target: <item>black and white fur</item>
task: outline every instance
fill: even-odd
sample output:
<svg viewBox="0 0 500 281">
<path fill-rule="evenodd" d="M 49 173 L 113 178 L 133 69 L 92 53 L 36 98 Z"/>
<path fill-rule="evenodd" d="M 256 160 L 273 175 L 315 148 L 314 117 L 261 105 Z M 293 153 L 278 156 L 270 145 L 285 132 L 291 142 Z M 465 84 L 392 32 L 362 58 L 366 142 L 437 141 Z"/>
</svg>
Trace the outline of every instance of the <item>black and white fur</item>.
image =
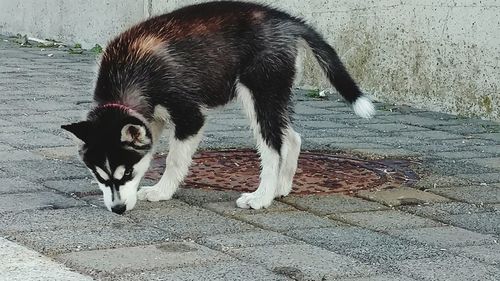
<svg viewBox="0 0 500 281">
<path fill-rule="evenodd" d="M 276 197 L 288 195 L 291 190 L 301 145 L 301 137 L 291 128 L 291 92 L 299 57 L 299 48 L 305 43 L 311 49 L 329 80 L 343 97 L 351 104 L 356 114 L 369 119 L 375 112 L 370 99 L 363 94 L 346 70 L 333 48 L 312 28 L 299 19 L 281 11 L 257 4 L 239 2 L 221 1 L 190 6 L 148 20 L 132 27 L 110 42 L 103 55 L 94 94 L 96 106 L 89 114 L 86 121 L 62 127 L 84 141 L 80 151 L 83 160 L 98 180 L 103 193 L 106 206 L 115 212 L 121 213 L 134 207 L 137 199 L 155 201 L 170 199 L 187 174 L 192 158 L 202 137 L 206 110 L 224 105 L 235 99 L 240 101 L 253 129 L 261 159 L 261 181 L 256 192 L 243 194 L 236 202 L 239 207 L 258 209 L 268 207 Z M 171 129 L 169 153 L 166 159 L 166 170 L 158 183 L 151 187 L 143 187 L 137 192 L 139 184 L 150 163 L 154 147 L 164 128 Z"/>
</svg>

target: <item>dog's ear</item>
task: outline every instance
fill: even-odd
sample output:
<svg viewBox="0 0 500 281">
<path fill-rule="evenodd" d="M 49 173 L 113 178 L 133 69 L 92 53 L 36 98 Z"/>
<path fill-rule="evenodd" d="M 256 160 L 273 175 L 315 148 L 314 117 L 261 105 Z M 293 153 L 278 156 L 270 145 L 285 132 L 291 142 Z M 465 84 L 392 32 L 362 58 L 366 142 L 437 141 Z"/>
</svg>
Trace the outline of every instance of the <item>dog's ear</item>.
<svg viewBox="0 0 500 281">
<path fill-rule="evenodd" d="M 90 121 L 81 121 L 83 122 L 74 123 L 66 125 L 62 125 L 61 128 L 68 131 L 72 133 L 78 138 L 84 142 L 86 143 L 88 142 L 90 137 L 91 137 L 91 131 L 92 125 Z"/>
<path fill-rule="evenodd" d="M 121 142 L 131 143 L 134 146 L 141 147 L 145 146 L 149 146 L 151 144 L 151 140 L 149 136 L 148 137 L 146 129 L 145 127 L 141 125 L 131 124 L 127 124 L 122 128 L 121 133 Z"/>
</svg>

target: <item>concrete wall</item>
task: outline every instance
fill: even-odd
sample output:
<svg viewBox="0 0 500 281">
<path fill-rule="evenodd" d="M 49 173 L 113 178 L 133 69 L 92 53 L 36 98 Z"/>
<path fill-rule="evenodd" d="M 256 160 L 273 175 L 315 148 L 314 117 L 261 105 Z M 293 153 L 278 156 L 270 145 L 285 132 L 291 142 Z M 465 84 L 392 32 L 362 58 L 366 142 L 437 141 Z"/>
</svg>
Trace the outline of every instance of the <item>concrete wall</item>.
<svg viewBox="0 0 500 281">
<path fill-rule="evenodd" d="M 338 51 L 348 68 L 364 90 L 380 100 L 411 105 L 422 108 L 496 120 L 500 120 L 500 31 L 500 0 L 380 0 L 376 1 L 362 0 L 296 0 L 268 1 L 260 2 L 271 3 L 296 15 L 304 17 L 314 26 L 318 28 Z M 68 1 L 58 0 L 0 0 L 0 33 L 19 33 L 80 43 L 84 46 L 91 46 L 96 43 L 104 44 L 110 37 L 126 27 L 146 17 L 168 11 L 180 6 L 202 1 L 181 0 L 107 0 Z M 317 71 L 312 70 L 310 61 L 304 83 L 311 85 L 325 85 Z"/>
</svg>

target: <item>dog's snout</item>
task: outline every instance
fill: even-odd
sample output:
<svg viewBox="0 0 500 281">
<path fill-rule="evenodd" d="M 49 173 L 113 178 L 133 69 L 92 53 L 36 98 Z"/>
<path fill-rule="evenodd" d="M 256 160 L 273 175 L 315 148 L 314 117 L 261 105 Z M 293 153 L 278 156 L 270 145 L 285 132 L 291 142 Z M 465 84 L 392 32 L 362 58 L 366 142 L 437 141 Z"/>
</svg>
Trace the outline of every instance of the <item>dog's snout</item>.
<svg viewBox="0 0 500 281">
<path fill-rule="evenodd" d="M 123 214 L 126 210 L 126 205 L 122 204 L 114 206 L 110 209 L 112 209 L 112 212 L 119 214 Z"/>
</svg>

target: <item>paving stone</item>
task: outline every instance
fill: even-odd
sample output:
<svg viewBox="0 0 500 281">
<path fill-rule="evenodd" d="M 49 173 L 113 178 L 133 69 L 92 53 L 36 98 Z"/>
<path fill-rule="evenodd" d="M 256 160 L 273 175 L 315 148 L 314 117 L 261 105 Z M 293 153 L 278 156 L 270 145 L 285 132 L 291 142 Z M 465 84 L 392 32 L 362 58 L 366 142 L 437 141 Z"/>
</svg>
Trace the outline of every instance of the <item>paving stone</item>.
<svg viewBox="0 0 500 281">
<path fill-rule="evenodd" d="M 429 140 L 421 139 L 420 141 L 414 138 L 409 149 L 427 154 L 428 156 L 432 153 L 442 152 L 459 151 L 464 151 L 475 150 L 480 151 L 482 147 L 492 146 L 493 142 L 488 140 L 473 139 L 443 140 Z"/>
<path fill-rule="evenodd" d="M 492 208 L 494 210 L 492 211 L 500 212 L 500 203 L 496 204 L 492 204 L 484 205 L 488 208 Z"/>
<path fill-rule="evenodd" d="M 457 134 L 442 131 L 430 130 L 423 131 L 411 132 L 408 130 L 400 130 L 398 135 L 400 136 L 427 140 L 453 140 L 457 139 L 463 140 L 464 136 Z"/>
<path fill-rule="evenodd" d="M 442 251 L 429 246 L 414 243 L 402 242 L 394 243 L 374 245 L 364 246 L 366 247 L 352 248 L 339 250 L 339 252 L 369 264 L 379 266 L 386 267 L 393 264 L 397 260 L 419 259 L 431 257 L 438 257 L 448 254 L 444 251 Z"/>
<path fill-rule="evenodd" d="M 15 150 L 15 148 L 11 146 L 5 144 L 1 144 L 0 142 L 0 153 L 4 153 L 3 152 Z"/>
<path fill-rule="evenodd" d="M 431 258 L 410 260 L 398 261 L 394 261 L 394 267 L 403 273 L 411 276 L 417 279 L 434 281 L 459 281 L 461 280 L 466 281 L 473 280 L 492 281 L 497 280 L 500 275 L 500 269 L 465 258 L 459 257 L 445 257 L 441 258 Z"/>
<path fill-rule="evenodd" d="M 47 257 L 45 257 L 36 252 L 7 240 L 0 238 L 0 260 L 2 261 L 0 264 L 1 280 L 9 281 L 26 280 L 54 280 L 77 281 L 89 281 L 93 280 L 92 278 L 79 274 L 60 264 L 53 261 Z"/>
<path fill-rule="evenodd" d="M 380 204 L 349 196 L 336 194 L 330 195 L 318 195 L 296 196 L 288 196 L 282 199 L 281 200 L 287 203 L 297 207 L 297 208 L 323 216 L 335 213 L 354 212 L 359 212 L 389 209 L 385 206 Z"/>
<path fill-rule="evenodd" d="M 486 153 L 498 154 L 500 150 L 500 144 L 493 144 L 495 145 L 490 145 L 482 146 L 475 149 L 479 151 L 481 152 Z"/>
<path fill-rule="evenodd" d="M 243 209 L 236 206 L 235 200 L 231 201 L 225 202 L 217 202 L 205 204 L 203 207 L 210 210 L 223 215 L 234 216 L 240 215 L 257 214 L 279 212 L 288 211 L 292 211 L 297 210 L 292 206 L 288 205 L 278 201 L 273 202 L 270 207 L 262 209 L 257 210 L 251 209 Z"/>
<path fill-rule="evenodd" d="M 446 125 L 443 127 L 449 126 L 453 124 L 460 124 L 460 122 L 456 120 L 442 120 L 431 118 L 416 116 L 412 114 L 404 114 L 406 115 L 388 116 L 380 117 L 380 119 L 386 120 L 399 123 L 407 124 L 420 127 L 431 128 L 435 128 L 439 125 Z"/>
<path fill-rule="evenodd" d="M 65 118 L 66 118 L 70 117 L 71 119 L 82 120 L 86 119 L 88 111 L 91 108 L 83 107 L 83 108 L 79 105 L 77 104 L 73 101 L 68 101 L 73 109 L 62 110 L 52 111 L 51 114 Z"/>
<path fill-rule="evenodd" d="M 228 142 L 226 141 L 232 142 L 232 139 L 237 138 L 245 137 L 248 141 L 249 140 L 253 141 L 253 137 L 250 131 L 248 130 L 238 130 L 234 131 L 222 131 L 206 132 L 205 135 L 210 138 L 217 139 L 221 138 L 224 139 L 230 139 L 225 141 Z"/>
<path fill-rule="evenodd" d="M 496 170 L 500 170 L 500 157 L 496 157 L 494 158 L 487 158 L 471 159 L 470 161 L 484 167 L 498 169 Z"/>
<path fill-rule="evenodd" d="M 234 119 L 229 122 L 225 119 L 221 119 L 215 118 L 218 116 L 214 116 L 213 120 L 210 120 L 208 124 L 220 125 L 221 126 L 231 127 L 235 128 L 235 131 L 243 131 L 246 133 L 248 133 L 250 129 L 250 123 L 248 119 L 244 116 L 242 112 L 236 112 L 236 114 L 241 114 L 237 117 L 239 118 Z M 218 131 L 228 131 L 226 130 L 218 130 L 220 129 L 212 130 L 208 129 L 207 132 Z M 219 127 L 211 127 L 214 128 L 214 129 Z"/>
<path fill-rule="evenodd" d="M 51 111 L 59 111 L 65 112 L 63 111 L 74 108 L 75 105 L 70 103 L 63 102 L 59 102 L 55 103 L 51 100 L 36 100 L 35 102 L 31 101 L 27 101 L 20 104 L 24 106 L 25 107 L 32 107 L 38 111 L 39 111 L 43 112 L 50 111 L 49 116 L 53 116 L 54 112 Z"/>
<path fill-rule="evenodd" d="M 451 176 L 461 174 L 478 174 L 495 172 L 495 169 L 485 167 L 469 162 L 474 159 L 466 159 L 464 160 L 443 160 L 429 161 L 425 164 L 427 169 L 435 173 L 442 175 L 446 175 Z"/>
<path fill-rule="evenodd" d="M 170 233 L 158 229 L 153 227 L 128 223 L 113 223 L 108 226 L 78 228 L 74 229 L 63 229 L 39 232 L 19 232 L 10 234 L 9 237 L 14 240 L 22 243 L 38 251 L 48 255 L 54 255 L 62 253 L 86 250 L 91 250 L 143 245 L 159 243 L 172 240 L 174 236 Z"/>
<path fill-rule="evenodd" d="M 79 160 L 78 155 L 78 150 L 76 146 L 63 146 L 61 147 L 43 148 L 33 151 L 36 153 L 46 158 L 52 159 L 67 160 Z"/>
<path fill-rule="evenodd" d="M 491 234 L 500 235 L 500 216 L 499 212 L 491 212 L 487 213 L 479 213 L 469 214 L 451 215 L 442 219 L 443 222 L 474 231 L 487 234 Z"/>
<path fill-rule="evenodd" d="M 43 186 L 35 184 L 26 180 L 22 178 L 16 177 L 12 177 L 8 178 L 4 177 L 0 177 L 0 194 L 17 193 L 32 192 L 45 190 Z"/>
<path fill-rule="evenodd" d="M 299 88 L 295 88 L 293 91 L 297 93 L 294 96 L 294 102 L 298 102 L 305 105 L 312 107 L 325 108 L 333 109 L 337 110 L 337 108 L 348 108 L 348 104 L 344 102 L 342 97 L 338 96 L 338 100 L 334 100 L 333 96 L 327 100 L 322 99 L 320 100 L 314 100 L 306 96 L 302 97 L 307 94 L 304 90 Z"/>
<path fill-rule="evenodd" d="M 441 130 L 460 134 L 465 135 L 470 135 L 474 134 L 487 133 L 492 132 L 488 128 L 481 126 L 477 126 L 477 124 L 466 124 L 464 125 L 442 125 L 432 126 L 437 130 Z"/>
<path fill-rule="evenodd" d="M 251 148 L 255 148 L 255 142 L 253 138 L 247 137 L 236 137 L 232 138 L 214 137 L 204 137 L 200 144 L 200 149 L 214 150 L 215 149 L 234 149 Z"/>
<path fill-rule="evenodd" d="M 471 185 L 471 181 L 453 176 L 446 176 L 434 174 L 426 175 L 421 178 L 417 181 L 413 187 L 420 190 L 427 190 L 431 188 L 451 187 L 455 186 L 464 185 Z"/>
<path fill-rule="evenodd" d="M 359 153 L 371 156 L 373 155 L 376 156 L 381 156 L 386 158 L 403 157 L 407 158 L 408 157 L 417 157 L 421 155 L 421 153 L 408 150 L 400 148 L 355 148 L 357 149 L 352 149 L 352 152 Z"/>
<path fill-rule="evenodd" d="M 23 149 L 28 149 L 48 147 L 67 146 L 73 145 L 73 142 L 70 140 L 53 134 L 38 132 L 26 132 L 22 134 L 10 133 L 12 134 L 3 134 L 0 136 L 0 140 L 12 146 Z"/>
<path fill-rule="evenodd" d="M 324 228 L 298 229 L 289 231 L 285 233 L 286 235 L 306 242 L 310 244 L 336 252 L 341 251 L 345 249 L 387 244 L 401 243 L 401 240 L 394 238 L 389 235 L 358 227 L 346 226 L 338 226 L 340 227 Z"/>
<path fill-rule="evenodd" d="M 358 137 L 358 142 L 378 143 L 379 144 L 387 145 L 394 148 L 399 148 L 408 147 L 413 149 L 414 147 L 418 145 L 422 145 L 422 140 L 419 140 L 412 138 L 388 136 L 384 136 L 386 137 Z"/>
<path fill-rule="evenodd" d="M 415 112 L 415 115 L 419 116 L 424 117 L 430 118 L 438 120 L 445 120 L 443 121 L 450 120 L 456 120 L 460 118 L 458 116 L 445 113 L 441 112 L 425 111 L 421 111 L 419 112 Z"/>
<path fill-rule="evenodd" d="M 380 119 L 375 116 L 375 117 L 370 119 L 360 118 L 358 116 L 354 115 L 349 115 L 344 117 L 344 119 L 347 123 L 352 125 L 353 126 L 360 126 L 370 124 L 375 124 L 394 123 L 389 121 Z M 345 114 L 353 114 L 352 112 L 348 112 Z"/>
<path fill-rule="evenodd" d="M 468 258 L 480 261 L 484 263 L 495 265 L 500 265 L 500 244 L 495 244 L 493 245 L 475 246 L 459 247 L 450 249 L 451 252 L 455 253 Z"/>
<path fill-rule="evenodd" d="M 124 281 L 139 281 L 162 280 L 184 280 L 195 281 L 218 280 L 247 281 L 247 280 L 280 281 L 291 280 L 289 278 L 275 274 L 263 267 L 232 260 L 231 262 L 222 262 L 200 266 L 194 266 L 170 269 L 166 269 L 159 271 L 151 271 L 135 273 L 130 273 L 101 279 L 101 280 Z"/>
<path fill-rule="evenodd" d="M 458 214 L 470 214 L 475 213 L 490 212 L 495 211 L 495 207 L 484 205 L 478 205 L 459 202 L 450 202 L 446 203 L 440 203 L 424 205 L 412 206 L 403 206 L 399 208 L 400 210 L 414 214 L 420 216 L 427 217 L 433 219 L 441 219 L 449 215 Z"/>
<path fill-rule="evenodd" d="M 466 159 L 479 158 L 483 158 L 488 157 L 492 155 L 491 153 L 482 152 L 470 150 L 471 151 L 460 151 L 442 152 L 434 153 L 433 155 L 438 157 L 450 159 Z"/>
<path fill-rule="evenodd" d="M 12 161 L 31 160 L 42 160 L 43 158 L 41 156 L 28 151 L 18 150 L 12 150 L 8 151 L 0 151 L 0 162 Z"/>
<path fill-rule="evenodd" d="M 4 171 L 5 170 L 0 169 L 0 178 L 3 178 L 12 177 L 11 175 Z"/>
<path fill-rule="evenodd" d="M 485 139 L 492 140 L 498 142 L 500 142 L 500 133 L 485 133 L 481 134 L 476 134 L 472 136 L 475 137 Z"/>
<path fill-rule="evenodd" d="M 308 134 L 308 131 L 303 131 L 304 136 L 313 135 L 315 138 L 340 136 L 345 137 L 360 137 L 364 138 L 381 136 L 383 133 L 376 131 L 371 131 L 364 129 L 357 129 L 350 127 L 344 128 L 337 128 L 315 129 L 313 130 L 314 134 Z M 337 142 L 341 142 L 338 139 Z"/>
<path fill-rule="evenodd" d="M 395 281 L 409 281 L 416 280 L 409 277 L 401 275 L 387 274 L 382 274 L 380 275 L 364 277 L 343 278 L 335 279 L 333 280 L 340 281 L 388 281 L 386 280 Z"/>
<path fill-rule="evenodd" d="M 52 209 L 38 210 L 31 210 L 15 213 L 7 213 L 0 215 L 0 232 L 4 233 L 21 231 L 28 232 L 63 229 L 82 228 L 94 228 L 98 229 L 105 226 L 110 226 L 115 223 L 131 223 L 132 221 L 126 217 L 117 215 L 107 210 L 93 207 L 77 207 L 73 208 L 50 210 Z"/>
<path fill-rule="evenodd" d="M 59 209 L 72 207 L 85 205 L 85 203 L 81 201 L 76 200 L 72 198 L 63 196 L 50 191 L 45 193 L 45 192 L 31 193 L 9 194 L 0 195 L 0 213 L 5 212 L 15 212 L 27 210 L 32 209 Z"/>
<path fill-rule="evenodd" d="M 500 203 L 500 189 L 493 186 L 455 186 L 457 187 L 444 188 L 440 188 L 430 189 L 431 192 L 437 194 L 450 198 L 461 201 L 478 204 L 493 203 Z"/>
<path fill-rule="evenodd" d="M 389 262 L 395 259 L 403 259 L 441 255 L 442 252 L 418 243 L 411 243 L 392 237 L 389 235 L 357 227 L 338 227 L 334 228 L 309 229 L 299 230 L 293 230 L 286 233 L 288 235 L 319 247 L 324 248 L 342 254 L 351 256 L 371 264 L 377 264 Z"/>
<path fill-rule="evenodd" d="M 430 203 L 437 202 L 446 202 L 451 200 L 432 193 L 428 192 L 421 191 L 413 188 L 403 187 L 398 187 L 398 188 L 378 190 L 379 191 L 360 191 L 357 196 L 364 198 L 384 204 L 391 207 L 395 206 L 406 205 L 410 205 Z"/>
<path fill-rule="evenodd" d="M 91 175 L 87 168 L 83 167 L 83 164 L 70 162 L 51 160 L 35 160 L 31 161 L 21 161 L 9 162 L 2 168 L 7 172 L 15 176 L 19 176 L 32 181 L 59 179 L 78 179 L 86 178 L 90 179 Z"/>
<path fill-rule="evenodd" d="M 32 131 L 34 130 L 32 128 L 22 127 L 18 125 L 15 126 L 7 126 L 0 128 L 2 129 L 2 133 L 9 134 L 19 134 Z"/>
<path fill-rule="evenodd" d="M 355 259 L 337 254 L 320 248 L 309 245 L 277 245 L 273 246 L 265 246 L 231 250 L 230 253 L 239 259 L 244 261 L 248 261 L 262 265 L 271 270 L 281 272 L 288 270 L 303 278 L 302 280 L 328 280 L 336 277 L 351 276 L 365 276 L 375 273 L 376 269 L 361 263 Z"/>
<path fill-rule="evenodd" d="M 249 231 L 241 233 L 229 234 L 223 234 L 205 237 L 199 239 L 195 242 L 216 250 L 225 251 L 235 248 L 246 248 L 259 246 L 289 244 L 301 244 L 301 242 L 297 240 L 272 231 L 260 230 L 256 230 L 254 231 Z"/>
<path fill-rule="evenodd" d="M 359 138 L 351 137 L 308 137 L 303 140 L 302 148 L 306 150 L 326 150 L 330 151 L 335 150 L 342 150 L 361 149 L 365 148 L 382 149 L 390 148 L 390 146 L 374 143 L 368 143 L 364 140 Z"/>
<path fill-rule="evenodd" d="M 101 195 L 102 193 L 99 188 L 95 180 L 85 179 L 73 179 L 71 180 L 54 180 L 44 181 L 43 185 L 49 188 L 57 190 L 61 192 L 73 195 L 80 197 L 91 195 Z"/>
<path fill-rule="evenodd" d="M 240 221 L 225 217 L 211 211 L 182 203 L 171 200 L 163 204 L 164 208 L 154 208 L 144 209 L 138 206 L 132 211 L 125 214 L 137 222 L 151 225 L 175 234 L 178 238 L 191 238 L 193 239 L 205 236 L 227 233 L 234 233 L 247 231 L 255 228 L 253 226 Z"/>
<path fill-rule="evenodd" d="M 342 128 L 346 129 L 351 128 L 353 127 L 346 124 L 340 123 L 335 123 L 331 121 L 321 120 L 309 121 L 303 120 L 299 120 L 301 121 L 296 122 L 297 127 L 302 127 L 306 129 L 330 128 Z"/>
<path fill-rule="evenodd" d="M 369 124 L 362 126 L 364 127 L 377 130 L 384 132 L 392 132 L 396 133 L 401 132 L 412 132 L 417 131 L 420 133 L 423 131 L 428 131 L 428 129 L 416 126 L 394 123 L 388 123 L 386 124 Z"/>
<path fill-rule="evenodd" d="M 13 126 L 14 124 L 14 123 L 1 119 L 0 120 L 0 126 L 2 127 Z"/>
<path fill-rule="evenodd" d="M 487 173 L 467 174 L 459 174 L 455 175 L 455 177 L 478 183 L 500 183 L 499 173 L 498 172 L 495 172 L 491 173 Z"/>
<path fill-rule="evenodd" d="M 195 188 L 179 188 L 173 197 L 185 202 L 189 204 L 200 206 L 209 203 L 217 202 L 232 201 L 234 205 L 233 209 L 237 208 L 235 204 L 236 199 L 238 199 L 241 194 L 240 192 L 232 191 L 226 191 L 210 190 Z"/>
<path fill-rule="evenodd" d="M 222 261 L 233 261 L 234 259 L 228 256 L 199 245 L 192 243 L 170 242 L 156 245 L 100 250 L 86 251 L 64 254 L 57 256 L 56 259 L 65 264 L 80 271 L 92 272 L 94 276 L 104 276 L 112 274 L 116 274 L 132 272 L 148 272 L 161 269 L 163 271 L 169 268 L 190 267 L 194 266 L 214 263 Z"/>
<path fill-rule="evenodd" d="M 333 112 L 332 111 L 328 109 L 324 109 L 312 107 L 308 106 L 304 104 L 299 103 L 294 105 L 294 110 L 295 114 L 306 115 L 313 115 L 326 114 L 330 114 Z"/>
<path fill-rule="evenodd" d="M 449 226 L 451 227 L 438 227 L 402 230 L 390 230 L 389 233 L 403 239 L 431 245 L 442 248 L 447 248 L 459 246 L 466 246 L 490 244 L 494 244 L 498 241 L 493 236 L 481 234 L 455 227 Z"/>
<path fill-rule="evenodd" d="M 376 230 L 400 229 L 413 228 L 417 228 L 435 226 L 440 226 L 441 224 L 435 221 L 429 219 L 423 218 L 402 212 L 393 210 L 386 211 L 377 211 L 361 213 L 349 213 L 337 214 L 330 216 L 334 219 L 337 219 L 348 223 L 365 227 Z"/>
<path fill-rule="evenodd" d="M 331 227 L 343 225 L 342 223 L 317 216 L 306 212 L 298 211 L 291 211 L 289 212 L 270 213 L 258 214 L 245 214 L 237 215 L 237 217 L 260 227 L 276 231 L 287 231 L 293 229 L 327 227 Z"/>
</svg>

